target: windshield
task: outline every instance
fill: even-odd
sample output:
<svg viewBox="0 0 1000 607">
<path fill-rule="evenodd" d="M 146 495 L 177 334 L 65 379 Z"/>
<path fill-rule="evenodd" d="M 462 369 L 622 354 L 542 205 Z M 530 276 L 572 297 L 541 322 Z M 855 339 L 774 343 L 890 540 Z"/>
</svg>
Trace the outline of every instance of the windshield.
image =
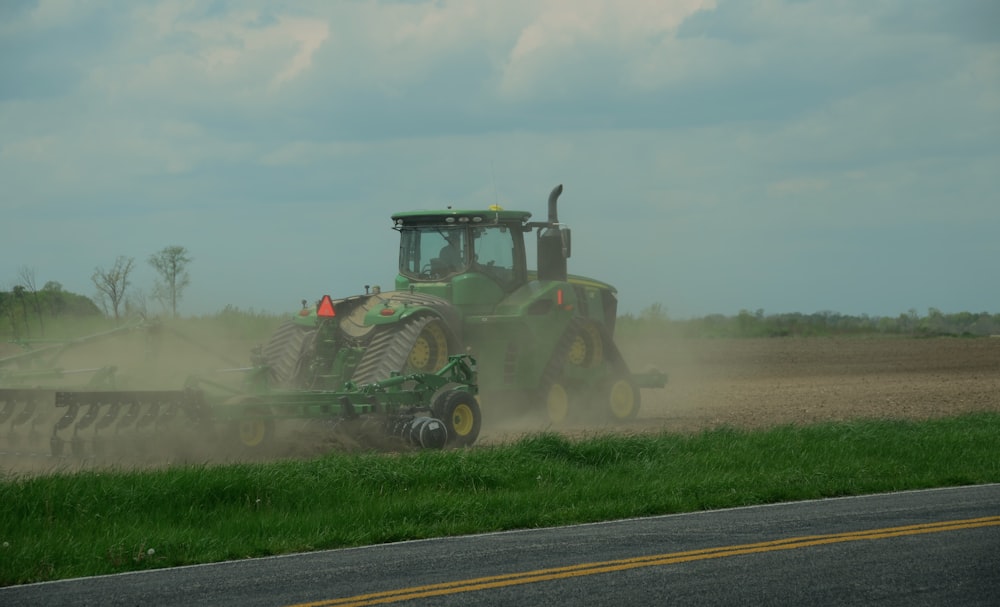
<svg viewBox="0 0 1000 607">
<path fill-rule="evenodd" d="M 515 269 L 524 265 L 519 256 L 519 245 L 521 233 L 505 225 L 459 227 L 433 226 L 406 227 L 401 229 L 400 273 L 409 278 L 419 280 L 440 280 L 469 271 L 480 273 L 490 277 L 506 290 L 515 287 L 524 280 Z"/>
</svg>

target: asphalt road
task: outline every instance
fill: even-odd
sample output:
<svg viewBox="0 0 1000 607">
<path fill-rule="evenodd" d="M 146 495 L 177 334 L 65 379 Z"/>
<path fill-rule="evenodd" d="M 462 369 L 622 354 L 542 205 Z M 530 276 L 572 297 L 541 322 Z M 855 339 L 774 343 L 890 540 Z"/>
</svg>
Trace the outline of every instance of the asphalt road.
<svg viewBox="0 0 1000 607">
<path fill-rule="evenodd" d="M 419 541 L 29 585 L 0 589 L 0 606 L 45 605 L 255 606 L 400 604 L 413 605 L 809 605 L 1000 605 L 1000 484 L 743 508 L 576 526 Z"/>
</svg>

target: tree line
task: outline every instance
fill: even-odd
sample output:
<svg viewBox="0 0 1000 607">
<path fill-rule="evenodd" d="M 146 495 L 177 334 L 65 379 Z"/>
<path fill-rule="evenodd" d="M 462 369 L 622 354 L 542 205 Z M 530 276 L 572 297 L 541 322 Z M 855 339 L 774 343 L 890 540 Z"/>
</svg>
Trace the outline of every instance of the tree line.
<svg viewBox="0 0 1000 607">
<path fill-rule="evenodd" d="M 91 298 L 65 291 L 60 283 L 50 280 L 38 289 L 35 270 L 29 266 L 22 266 L 9 292 L 0 291 L 0 316 L 8 322 L 10 335 L 15 339 L 32 336 L 33 325 L 44 337 L 46 318 L 97 316 L 112 318 L 117 322 L 124 317 L 148 315 L 148 302 L 144 292 L 134 288 L 131 277 L 136 264 L 134 257 L 118 256 L 110 266 L 96 266 L 91 276 L 96 292 Z M 156 271 L 157 275 L 152 292 L 152 298 L 174 317 L 186 287 L 190 284 L 190 276 L 186 269 L 192 258 L 185 247 L 175 245 L 166 247 L 150 256 L 147 261 Z"/>
<path fill-rule="evenodd" d="M 1000 315 L 987 312 L 969 312 L 945 313 L 936 308 L 929 308 L 926 315 L 922 315 L 915 309 L 893 316 L 848 315 L 830 311 L 811 313 L 788 313 L 766 314 L 762 308 L 752 311 L 744 309 L 732 316 L 717 314 L 688 319 L 671 319 L 662 304 L 654 304 L 636 315 L 626 314 L 618 320 L 619 333 L 640 335 L 652 333 L 662 336 L 695 337 L 758 337 L 880 335 L 895 335 L 921 337 L 945 336 L 972 337 L 1000 335 Z"/>
<path fill-rule="evenodd" d="M 623 337 L 761 337 L 861 335 L 943 336 L 977 337 L 1000 334 L 1000 315 L 987 312 L 944 313 L 936 308 L 929 308 L 925 316 L 912 309 L 897 316 L 848 315 L 832 312 L 765 314 L 763 309 L 741 311 L 735 315 L 714 314 L 688 319 L 672 319 L 662 304 L 656 303 L 636 314 L 626 314 L 618 317 L 616 332 Z M 0 291 L 0 335 L 16 339 L 32 336 L 34 326 L 43 337 L 46 318 L 100 316 L 118 320 L 124 317 L 147 317 L 146 294 L 133 288 L 131 274 L 135 266 L 134 258 L 119 256 L 108 268 L 96 267 L 91 278 L 97 292 L 92 298 L 65 291 L 60 283 L 51 281 L 37 289 L 34 271 L 26 266 L 21 268 L 14 286 L 8 292 Z M 175 318 L 185 288 L 191 283 L 187 267 L 192 260 L 185 247 L 169 246 L 150 256 L 147 261 L 157 272 L 158 278 L 152 290 L 152 297 Z M 228 306 L 217 316 L 236 323 L 242 317 L 249 321 L 260 321 L 261 314 Z"/>
</svg>

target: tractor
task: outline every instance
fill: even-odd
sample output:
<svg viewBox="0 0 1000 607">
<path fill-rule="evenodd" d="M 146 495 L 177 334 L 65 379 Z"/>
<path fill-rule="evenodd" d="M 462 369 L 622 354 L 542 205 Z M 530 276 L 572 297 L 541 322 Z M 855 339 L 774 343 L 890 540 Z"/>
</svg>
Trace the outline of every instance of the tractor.
<svg viewBox="0 0 1000 607">
<path fill-rule="evenodd" d="M 558 221 L 557 202 L 563 187 L 558 185 L 549 196 L 547 221 L 531 221 L 531 213 L 500 208 L 403 212 L 392 215 L 393 227 L 400 235 L 399 269 L 392 292 L 366 286 L 364 294 L 335 299 L 328 295 L 303 308 L 251 353 L 252 366 L 218 371 L 239 381 L 190 376 L 180 389 L 137 389 L 134 381 L 121 382 L 115 364 L 65 370 L 58 363 L 68 349 L 143 329 L 145 345 L 154 347 L 163 338 L 163 326 L 148 322 L 0 358 L 0 455 L 118 462 L 143 457 L 256 456 L 279 452 L 308 435 L 349 450 L 460 447 L 474 444 L 482 428 L 482 409 L 498 419 L 506 414 L 543 413 L 552 424 L 587 415 L 622 421 L 637 415 L 641 388 L 664 387 L 667 377 L 660 372 L 631 373 L 613 338 L 617 309 L 616 291 L 610 284 L 567 273 L 571 247 L 570 229 Z M 537 269 L 528 270 L 526 234 L 536 235 Z M 70 378 L 89 378 L 83 386 Z"/>
<path fill-rule="evenodd" d="M 506 413 L 544 412 L 553 424 L 585 416 L 621 421 L 635 417 L 640 407 L 640 388 L 664 387 L 667 377 L 661 372 L 632 373 L 614 341 L 617 301 L 615 288 L 607 283 L 567 273 L 571 247 L 571 230 L 558 219 L 557 202 L 564 188 L 560 184 L 549 193 L 547 221 L 531 221 L 531 212 L 492 207 L 477 209 L 398 212 L 390 217 L 400 237 L 399 266 L 393 290 L 383 292 L 379 287 L 365 286 L 365 293 L 337 299 L 325 295 L 312 305 L 303 300 L 302 309 L 254 353 L 254 363 L 267 371 L 266 384 L 284 390 L 329 390 L 412 373 L 432 373 L 448 363 L 450 355 L 472 353 L 478 365 L 479 396 L 487 413 L 500 418 Z M 472 444 L 482 424 L 479 401 L 468 398 L 457 404 L 443 401 L 434 405 L 434 415 L 445 423 L 450 445 Z M 529 270 L 525 240 L 534 232 L 536 240 L 537 269 Z"/>
</svg>

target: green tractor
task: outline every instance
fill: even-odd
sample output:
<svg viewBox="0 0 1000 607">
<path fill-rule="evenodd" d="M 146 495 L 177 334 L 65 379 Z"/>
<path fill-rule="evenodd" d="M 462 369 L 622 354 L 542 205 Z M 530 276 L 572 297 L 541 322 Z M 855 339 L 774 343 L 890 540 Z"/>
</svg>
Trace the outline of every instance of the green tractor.
<svg viewBox="0 0 1000 607">
<path fill-rule="evenodd" d="M 560 184 L 548 196 L 548 221 L 530 221 L 532 213 L 498 208 L 401 212 L 392 216 L 393 228 L 400 233 L 399 267 L 393 292 L 365 286 L 365 294 L 336 299 L 325 296 L 312 307 L 305 302 L 297 317 L 281 326 L 255 356 L 255 363 L 268 370 L 268 387 L 295 390 L 325 390 L 364 385 L 390 376 L 434 372 L 449 362 L 449 355 L 471 352 L 478 362 L 479 394 L 490 416 L 543 410 L 554 424 L 585 415 L 613 420 L 633 419 L 640 406 L 640 388 L 665 386 L 666 375 L 660 372 L 632 373 L 613 339 L 617 308 L 616 289 L 605 282 L 568 274 L 567 261 L 571 252 L 570 229 L 558 221 L 557 201 L 563 189 Z M 465 400 L 457 405 L 441 398 L 433 413 L 446 424 L 450 445 L 474 443 L 482 424 L 478 401 Z M 538 270 L 529 270 L 524 239 L 535 231 Z"/>
</svg>

